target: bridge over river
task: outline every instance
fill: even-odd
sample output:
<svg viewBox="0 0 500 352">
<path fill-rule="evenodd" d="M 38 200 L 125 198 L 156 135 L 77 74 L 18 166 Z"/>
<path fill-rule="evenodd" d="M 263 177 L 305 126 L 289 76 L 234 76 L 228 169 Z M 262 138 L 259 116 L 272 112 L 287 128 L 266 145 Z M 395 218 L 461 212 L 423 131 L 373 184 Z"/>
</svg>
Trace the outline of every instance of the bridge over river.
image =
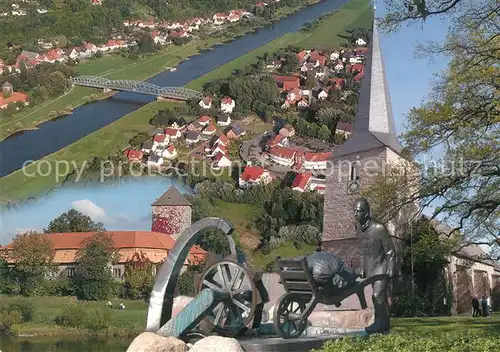
<svg viewBox="0 0 500 352">
<path fill-rule="evenodd" d="M 71 83 L 74 85 L 84 86 L 98 88 L 102 88 L 106 93 L 113 90 L 120 91 L 124 91 L 141 93 L 155 96 L 158 98 L 164 98 L 187 101 L 193 99 L 200 99 L 203 97 L 201 92 L 183 87 L 161 87 L 148 82 L 131 80 L 111 80 L 99 77 L 91 76 L 77 76 L 70 79 Z"/>
</svg>

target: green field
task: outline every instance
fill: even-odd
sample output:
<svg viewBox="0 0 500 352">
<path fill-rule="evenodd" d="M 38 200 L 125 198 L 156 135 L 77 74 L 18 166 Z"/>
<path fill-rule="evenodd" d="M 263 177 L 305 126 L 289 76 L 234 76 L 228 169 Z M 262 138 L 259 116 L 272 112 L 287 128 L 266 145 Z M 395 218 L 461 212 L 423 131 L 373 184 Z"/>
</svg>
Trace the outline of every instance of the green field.
<svg viewBox="0 0 500 352">
<path fill-rule="evenodd" d="M 354 24 L 367 26 L 371 22 L 372 10 L 368 0 L 353 0 L 347 8 L 343 8 L 322 22 L 314 31 L 290 33 L 267 44 L 187 84 L 189 88 L 200 89 L 204 83 L 216 78 L 228 76 L 236 69 L 255 61 L 257 57 L 266 52 L 271 53 L 276 50 L 291 44 L 307 47 L 316 47 L 322 43 L 328 43 L 333 48 L 339 45 L 343 40 L 338 34 L 342 34 L 345 28 Z M 94 157 L 111 155 L 126 147 L 131 137 L 140 132 L 147 131 L 150 127 L 148 121 L 158 109 L 168 103 L 161 103 L 155 102 L 127 115 L 111 124 L 52 154 L 29 166 L 26 170 L 26 174 L 32 174 L 39 163 L 55 165 L 56 161 L 70 161 L 80 165 L 86 160 L 90 160 Z M 56 180 L 54 172 L 45 177 L 30 177 L 25 175 L 21 169 L 0 179 L 0 193 L 4 199 L 24 199 L 30 196 L 38 196 L 58 185 L 63 179 Z M 161 71 L 166 66 L 174 66 L 170 63 L 179 59 L 167 55 L 163 60 L 155 57 L 150 59 L 158 60 L 155 65 L 152 61 L 144 61 L 144 66 L 141 70 L 142 73 L 151 72 L 155 69 Z M 123 67 L 111 72 L 110 65 L 105 60 L 100 72 L 108 72 L 112 78 L 119 78 L 121 74 L 130 76 L 132 69 L 128 71 L 122 71 Z M 100 68 L 87 67 L 87 75 Z M 96 60 L 87 65 L 97 65 L 102 63 Z M 182 46 L 181 50 L 189 50 L 189 46 Z M 191 47 L 194 53 L 197 48 Z M 157 65 L 162 65 L 161 70 Z"/>
<path fill-rule="evenodd" d="M 473 318 L 469 316 L 437 317 L 405 318 L 397 318 L 391 319 L 391 330 L 394 334 L 405 333 L 410 333 L 426 335 L 436 335 L 450 333 L 482 332 L 497 336 L 500 332 L 500 315 L 495 313 L 492 317 L 484 318 Z M 77 301 L 69 297 L 50 297 L 21 298 L 31 302 L 35 308 L 34 317 L 32 321 L 14 326 L 12 330 L 17 334 L 23 334 L 39 336 L 56 336 L 61 337 L 81 334 L 86 332 L 77 329 L 59 326 L 54 323 L 54 318 L 61 313 L 63 307 L 70 303 L 78 304 L 90 308 L 96 308 L 107 309 L 106 301 L 90 302 Z M 115 299 L 110 299 L 115 308 L 122 300 L 126 307 L 126 310 L 111 310 L 112 318 L 110 327 L 107 332 L 102 330 L 102 334 L 132 336 L 144 330 L 147 312 L 147 304 L 142 301 L 135 301 Z M 12 300 L 18 300 L 18 297 L 8 296 L 0 296 L 7 304 Z"/>
</svg>

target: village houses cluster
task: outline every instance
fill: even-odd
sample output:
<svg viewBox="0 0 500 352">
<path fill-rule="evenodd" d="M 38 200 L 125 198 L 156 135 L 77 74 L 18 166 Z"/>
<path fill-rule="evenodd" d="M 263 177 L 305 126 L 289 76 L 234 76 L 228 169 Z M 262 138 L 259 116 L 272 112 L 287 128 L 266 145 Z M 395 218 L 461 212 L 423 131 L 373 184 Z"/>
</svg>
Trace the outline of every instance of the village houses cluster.
<svg viewBox="0 0 500 352">
<path fill-rule="evenodd" d="M 353 50 L 343 50 L 327 53 L 314 50 L 305 50 L 296 54 L 299 62 L 299 72 L 290 76 L 272 75 L 284 97 L 283 109 L 287 109 L 295 106 L 298 109 L 307 109 L 313 99 L 323 100 L 327 98 L 331 90 L 336 90 L 344 92 L 345 84 L 345 78 L 338 74 L 344 71 L 353 73 L 353 81 L 359 81 L 363 78 L 365 57 L 368 49 L 366 41 L 359 37 L 356 41 L 357 48 Z M 314 177 L 313 172 L 320 173 L 329 167 L 328 162 L 331 158 L 333 152 L 315 152 L 305 151 L 299 147 L 290 145 L 290 139 L 296 134 L 293 125 L 284 125 L 278 133 L 268 140 L 262 154 L 262 157 L 287 170 L 297 172 L 291 188 L 298 191 L 315 191 L 319 193 L 324 193 L 324 179 Z M 266 171 L 260 167 L 253 167 L 247 172 L 248 167 L 240 178 L 240 185 L 259 184 L 266 183 L 268 179 Z M 312 71 L 319 84 L 312 89 L 307 89 L 301 84 Z M 339 122 L 336 129 L 337 133 L 343 133 L 346 138 L 350 136 L 352 129 L 352 124 Z M 283 60 L 279 58 L 267 64 L 266 69 L 273 71 L 281 67 Z"/>
<path fill-rule="evenodd" d="M 207 115 L 203 115 L 196 120 L 189 123 L 182 117 L 173 122 L 160 133 L 155 134 L 153 138 L 143 143 L 141 150 L 128 149 L 124 153 L 130 161 L 144 161 L 149 165 L 156 167 L 161 167 L 168 160 L 176 159 L 178 156 L 176 145 L 183 144 L 193 151 L 195 147 L 202 148 L 202 151 L 198 151 L 195 155 L 200 155 L 204 154 L 211 163 L 212 168 L 217 169 L 232 166 L 228 151 L 229 143 L 231 139 L 238 139 L 247 133 L 240 125 L 231 125 L 232 121 L 230 115 L 236 105 L 234 100 L 229 97 L 225 97 L 220 100 L 220 107 L 221 115 L 216 119 Z M 199 105 L 202 109 L 212 109 L 212 98 L 207 96 L 200 100 Z M 217 134 L 218 130 L 225 130 L 225 133 Z"/>
</svg>

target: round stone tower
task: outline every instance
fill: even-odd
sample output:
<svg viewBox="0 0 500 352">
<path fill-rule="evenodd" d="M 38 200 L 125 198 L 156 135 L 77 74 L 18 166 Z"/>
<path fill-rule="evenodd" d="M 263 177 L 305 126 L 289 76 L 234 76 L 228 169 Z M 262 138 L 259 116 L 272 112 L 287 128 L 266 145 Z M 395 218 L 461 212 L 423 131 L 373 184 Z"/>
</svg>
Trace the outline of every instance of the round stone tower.
<svg viewBox="0 0 500 352">
<path fill-rule="evenodd" d="M 192 206 L 188 200 L 172 185 L 167 191 L 152 204 L 152 226 L 151 230 L 155 232 L 159 232 L 171 235 L 176 239 L 180 233 L 191 225 L 192 210 Z"/>
</svg>

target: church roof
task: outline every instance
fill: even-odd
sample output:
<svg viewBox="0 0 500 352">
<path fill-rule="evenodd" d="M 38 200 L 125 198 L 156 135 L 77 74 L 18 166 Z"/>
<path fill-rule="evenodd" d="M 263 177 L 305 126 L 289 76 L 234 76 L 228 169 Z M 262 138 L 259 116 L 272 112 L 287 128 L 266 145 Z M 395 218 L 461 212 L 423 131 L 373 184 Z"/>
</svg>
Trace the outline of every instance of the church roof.
<svg viewBox="0 0 500 352">
<path fill-rule="evenodd" d="M 169 189 L 153 203 L 152 206 L 191 206 L 191 203 L 178 191 L 176 187 L 172 186 Z"/>
<path fill-rule="evenodd" d="M 384 65 L 380 47 L 378 31 L 374 23 L 371 43 L 366 62 L 364 78 L 360 91 L 360 97 L 354 122 L 352 136 L 346 140 L 344 144 L 335 150 L 333 156 L 336 157 L 365 151 L 385 146 L 400 154 L 402 148 L 397 138 L 387 81 L 385 76 Z"/>
</svg>

